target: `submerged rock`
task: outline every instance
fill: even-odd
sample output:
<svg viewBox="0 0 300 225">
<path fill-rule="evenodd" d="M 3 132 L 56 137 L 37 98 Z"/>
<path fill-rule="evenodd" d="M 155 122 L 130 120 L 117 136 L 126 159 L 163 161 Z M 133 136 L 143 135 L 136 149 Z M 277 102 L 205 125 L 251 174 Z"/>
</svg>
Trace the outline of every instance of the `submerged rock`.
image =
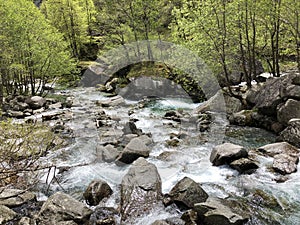
<svg viewBox="0 0 300 225">
<path fill-rule="evenodd" d="M 123 178 L 121 185 L 121 218 L 123 222 L 129 219 L 133 219 L 141 215 L 148 213 L 155 207 L 158 205 L 162 205 L 162 200 L 161 179 L 158 172 L 156 167 L 151 163 L 147 162 L 144 158 L 138 158 L 133 164 L 126 175 Z"/>
<path fill-rule="evenodd" d="M 179 208 L 188 209 L 186 208 L 190 209 L 193 208 L 195 203 L 198 203 L 205 202 L 208 197 L 208 194 L 204 191 L 200 185 L 193 180 L 187 177 L 185 177 L 177 183 L 172 189 L 169 194 L 169 196 L 171 200 L 171 202 L 174 202 Z"/>
<path fill-rule="evenodd" d="M 91 214 L 92 214 L 92 210 L 88 209 L 84 204 L 76 200 L 70 196 L 60 192 L 58 192 L 53 195 L 48 198 L 48 199 L 43 205 L 38 215 L 38 218 L 41 224 L 58 224 L 59 222 L 74 221 L 82 224 L 88 221 Z"/>
<path fill-rule="evenodd" d="M 243 214 L 235 211 L 229 206 L 230 204 L 226 200 L 222 199 L 209 197 L 204 203 L 199 203 L 195 204 L 194 210 L 196 211 L 201 222 L 202 220 L 204 225 L 241 225 L 245 224 L 249 220 L 249 216 L 244 213 Z"/>
<path fill-rule="evenodd" d="M 210 160 L 214 166 L 218 166 L 226 164 L 230 164 L 233 161 L 238 159 L 247 157 L 248 155 L 248 153 L 244 147 L 237 145 L 229 143 L 224 143 L 213 148 L 213 149 L 210 156 Z"/>
<path fill-rule="evenodd" d="M 258 167 L 258 166 L 254 161 L 247 158 L 242 158 L 237 160 L 236 160 L 230 163 L 230 167 L 237 170 L 237 171 L 241 173 L 250 174 L 254 172 Z"/>
<path fill-rule="evenodd" d="M 121 165 L 122 163 L 129 164 L 133 162 L 140 157 L 148 157 L 150 153 L 150 148 L 145 145 L 139 138 L 134 138 L 128 143 L 120 155 L 117 159 L 117 164 Z"/>
<path fill-rule="evenodd" d="M 91 182 L 86 190 L 83 195 L 88 204 L 94 206 L 99 204 L 102 199 L 110 196 L 113 192 L 109 185 L 104 181 L 100 180 L 95 180 Z"/>
</svg>

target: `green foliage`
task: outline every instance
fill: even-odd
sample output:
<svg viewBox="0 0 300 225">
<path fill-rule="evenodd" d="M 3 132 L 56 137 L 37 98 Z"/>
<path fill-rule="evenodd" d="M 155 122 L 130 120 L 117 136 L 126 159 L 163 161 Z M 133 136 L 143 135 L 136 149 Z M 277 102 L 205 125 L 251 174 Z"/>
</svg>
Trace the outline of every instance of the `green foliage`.
<svg viewBox="0 0 300 225">
<path fill-rule="evenodd" d="M 64 39 L 68 42 L 70 48 L 71 48 L 73 56 L 79 58 L 80 56 L 80 51 L 84 46 L 84 44 L 90 42 L 90 37 L 93 27 L 95 10 L 94 5 L 92 0 L 44 0 L 41 6 L 41 10 L 52 25 L 58 29 L 64 35 Z"/>
<path fill-rule="evenodd" d="M 0 0 L 0 19 L 1 17 L 0 29 L 1 33 L 0 38 L 0 64 L 1 68 L 0 72 L 1 76 L 0 89 L 5 94 L 26 94 L 30 93 L 34 95 L 42 92 L 42 86 L 55 77 L 71 73 L 75 68 L 75 62 L 70 58 L 70 54 L 67 50 L 67 45 L 61 34 L 46 21 L 44 17 L 35 5 L 30 0 L 12 0 L 10 1 Z"/>
<path fill-rule="evenodd" d="M 48 128 L 41 124 L 17 124 L 10 121 L 0 121 L 0 126 L 0 186 L 13 182 L 19 182 L 23 172 L 29 174 L 29 173 L 42 168 L 39 168 L 38 160 L 57 144 L 59 145 L 57 141 L 57 138 Z"/>
<path fill-rule="evenodd" d="M 256 74 L 256 61 L 261 60 L 265 62 L 274 76 L 278 76 L 280 71 L 279 69 L 280 61 L 284 55 L 296 55 L 298 66 L 300 57 L 299 44 L 299 11 L 300 5 L 299 1 L 293 0 L 282 0 L 278 1 L 268 0 L 264 1 L 240 0 L 233 1 L 221 0 L 197 1 L 183 0 L 178 6 L 173 9 L 173 22 L 171 26 L 174 41 L 186 46 L 190 49 L 197 52 L 207 63 L 213 70 L 217 74 L 221 73 L 228 77 L 231 73 L 237 69 L 243 72 L 249 85 Z"/>
</svg>

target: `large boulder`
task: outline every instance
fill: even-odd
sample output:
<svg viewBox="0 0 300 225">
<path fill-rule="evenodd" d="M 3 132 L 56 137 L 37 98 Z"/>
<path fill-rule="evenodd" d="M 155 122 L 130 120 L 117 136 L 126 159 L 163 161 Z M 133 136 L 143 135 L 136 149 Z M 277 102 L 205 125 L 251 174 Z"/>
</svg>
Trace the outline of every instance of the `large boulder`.
<svg viewBox="0 0 300 225">
<path fill-rule="evenodd" d="M 29 97 L 28 100 L 27 98 L 25 102 L 31 107 L 29 108 L 36 110 L 34 109 L 39 109 L 43 107 L 45 105 L 46 101 L 46 99 L 40 96 L 31 96 L 33 97 Z"/>
<path fill-rule="evenodd" d="M 120 155 L 117 159 L 117 164 L 123 164 L 121 163 L 129 164 L 133 162 L 140 157 L 148 157 L 150 153 L 150 148 L 145 145 L 139 138 L 134 138 L 128 143 Z"/>
<path fill-rule="evenodd" d="M 269 156 L 273 157 L 278 154 L 285 154 L 297 156 L 299 153 L 299 149 L 298 149 L 294 146 L 286 142 L 280 142 L 276 143 L 268 144 L 258 148 L 258 152 L 259 151 Z"/>
<path fill-rule="evenodd" d="M 278 143 L 275 143 L 263 146 L 257 149 L 261 152 L 265 154 L 274 158 L 272 166 L 275 171 L 283 175 L 292 173 L 297 171 L 297 166 L 299 159 L 299 153 L 300 153 L 299 149 L 292 145 L 286 142 L 282 142 Z"/>
<path fill-rule="evenodd" d="M 60 222 L 69 221 L 73 221 L 77 223 L 83 224 L 88 221 L 91 214 L 92 214 L 92 210 L 88 209 L 84 204 L 76 200 L 70 196 L 60 192 L 58 192 L 53 195 L 48 198 L 48 199 L 43 205 L 38 215 L 39 221 L 43 224 L 57 224 Z"/>
<path fill-rule="evenodd" d="M 169 194 L 170 199 L 171 197 L 171 202 L 173 202 L 180 208 L 186 209 L 190 209 L 193 208 L 195 203 L 198 203 L 205 202 L 208 197 L 208 194 L 204 191 L 200 185 L 190 178 L 186 177 L 185 177 L 177 183 L 172 189 Z"/>
<path fill-rule="evenodd" d="M 300 119 L 293 119 L 291 120 L 290 120 L 287 127 L 280 133 L 279 140 L 287 142 L 299 148 L 300 148 Z"/>
<path fill-rule="evenodd" d="M 289 76 L 285 76 L 278 78 L 271 78 L 267 79 L 266 83 L 257 91 L 253 100 L 251 100 L 255 105 L 256 108 L 263 114 L 271 116 L 276 116 L 277 106 L 284 101 L 283 98 L 283 90 L 285 90 L 288 86 L 292 84 L 292 79 L 296 76 L 294 75 L 287 75 Z"/>
<path fill-rule="evenodd" d="M 238 212 L 231 207 L 230 208 L 230 204 L 227 200 L 223 199 L 209 197 L 204 203 L 199 203 L 195 204 L 194 210 L 197 212 L 198 216 L 203 223 L 205 225 L 241 225 L 246 224 L 249 219 L 249 216 L 245 213 Z"/>
<path fill-rule="evenodd" d="M 280 123 L 287 125 L 290 120 L 291 119 L 296 118 L 300 118 L 300 101 L 297 101 L 292 99 L 288 99 L 281 107 L 279 107 L 277 114 L 277 118 Z"/>
<path fill-rule="evenodd" d="M 103 198 L 106 198 L 110 196 L 113 192 L 109 185 L 104 181 L 100 180 L 93 180 L 89 185 L 83 195 L 88 204 L 93 206 L 98 205 Z"/>
<path fill-rule="evenodd" d="M 128 220 L 150 212 L 155 207 L 162 204 L 162 200 L 161 179 L 156 167 L 151 163 L 147 162 L 144 158 L 141 157 L 135 161 L 127 173 L 123 178 L 121 185 L 121 217 L 122 221 Z"/>
<path fill-rule="evenodd" d="M 14 219 L 17 215 L 14 211 L 7 207 L 3 205 L 0 205 L 0 224 L 7 224 L 8 221 L 9 223 L 9 221 Z"/>
<path fill-rule="evenodd" d="M 210 160 L 214 166 L 218 166 L 226 164 L 229 164 L 235 160 L 242 158 L 244 158 L 248 156 L 248 152 L 247 151 L 244 147 L 237 145 L 229 143 L 224 143 L 213 148 L 213 149 L 210 156 Z"/>
<path fill-rule="evenodd" d="M 27 191 L 22 190 L 5 188 L 5 189 L 0 190 L 0 205 L 4 205 L 10 207 L 16 207 L 24 204 L 30 201 L 32 201 L 36 199 L 36 197 L 34 193 Z"/>
<path fill-rule="evenodd" d="M 273 164 L 272 165 L 273 169 L 283 175 L 290 174 L 297 171 L 297 165 L 299 161 L 299 157 L 297 156 L 286 154 L 278 154 L 274 156 Z"/>
</svg>

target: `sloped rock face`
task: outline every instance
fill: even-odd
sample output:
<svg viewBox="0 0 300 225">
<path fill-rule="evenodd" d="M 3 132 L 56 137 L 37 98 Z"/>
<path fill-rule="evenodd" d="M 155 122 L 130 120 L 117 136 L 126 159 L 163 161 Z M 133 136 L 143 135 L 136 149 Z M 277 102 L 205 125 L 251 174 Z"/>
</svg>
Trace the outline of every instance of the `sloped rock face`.
<svg viewBox="0 0 300 225">
<path fill-rule="evenodd" d="M 290 120 L 294 118 L 300 118 L 300 101 L 295 100 L 291 99 L 288 99 L 283 105 L 279 107 L 277 114 L 277 118 L 279 122 L 285 125 L 287 125 Z"/>
<path fill-rule="evenodd" d="M 156 166 L 148 162 L 143 158 L 138 158 L 133 164 L 126 175 L 124 177 L 121 184 L 121 218 L 123 222 L 129 219 L 133 219 L 141 215 L 148 213 L 156 206 L 162 204 L 161 179 L 158 172 Z"/>
<path fill-rule="evenodd" d="M 230 164 L 233 161 L 238 159 L 243 158 L 248 156 L 248 153 L 244 147 L 237 145 L 236 145 L 229 143 L 224 143 L 213 148 L 213 149 L 210 156 L 210 160 L 214 166 L 218 166 L 226 164 Z"/>
<path fill-rule="evenodd" d="M 222 199 L 209 197 L 206 202 L 202 203 L 196 203 L 194 209 L 197 213 L 199 218 L 203 223 L 205 225 L 241 225 L 245 224 L 249 220 L 249 216 L 235 211 L 229 206 L 230 204 L 226 200 Z"/>
<path fill-rule="evenodd" d="M 180 208 L 186 208 L 190 209 L 193 208 L 195 203 L 198 203 L 205 202 L 208 197 L 208 194 L 201 188 L 200 184 L 197 183 L 193 180 L 187 177 L 185 177 L 177 183 L 172 189 L 169 194 L 169 198 L 170 197 L 172 202 L 173 202 Z"/>
<path fill-rule="evenodd" d="M 290 119 L 288 126 L 280 133 L 279 140 L 287 142 L 299 148 L 300 148 L 300 119 L 292 119 L 291 121 Z"/>
<path fill-rule="evenodd" d="M 42 224 L 57 224 L 60 222 L 73 221 L 77 223 L 83 224 L 88 221 L 91 214 L 92 214 L 92 210 L 88 209 L 84 204 L 74 199 L 70 196 L 60 192 L 58 192 L 53 195 L 48 198 L 48 199 L 43 205 L 38 215 L 39 221 Z"/>
<path fill-rule="evenodd" d="M 122 163 L 129 164 L 133 162 L 140 157 L 148 157 L 150 153 L 150 148 L 145 145 L 139 138 L 134 138 L 128 143 L 120 155 L 117 159 L 117 165 L 121 165 Z"/>
<path fill-rule="evenodd" d="M 263 114 L 271 116 L 276 115 L 276 110 L 278 105 L 284 101 L 283 98 L 282 94 L 283 90 L 287 88 L 287 86 L 291 85 L 292 84 L 292 80 L 295 76 L 296 75 L 292 75 L 290 76 L 286 76 L 278 78 L 274 78 L 268 79 L 264 85 L 257 91 L 253 100 L 253 104 L 254 103 L 256 108 Z"/>
</svg>

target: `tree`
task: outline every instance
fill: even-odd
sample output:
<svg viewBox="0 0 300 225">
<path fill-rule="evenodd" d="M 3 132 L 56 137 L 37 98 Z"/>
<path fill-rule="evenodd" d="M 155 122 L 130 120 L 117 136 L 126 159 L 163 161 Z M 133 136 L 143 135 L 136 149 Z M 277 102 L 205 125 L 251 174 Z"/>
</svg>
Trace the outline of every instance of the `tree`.
<svg viewBox="0 0 300 225">
<path fill-rule="evenodd" d="M 0 91 L 2 91 L 1 95 L 32 94 L 32 95 L 41 94 L 43 91 L 43 86 L 53 78 L 66 74 L 70 74 L 75 68 L 75 62 L 70 58 L 70 54 L 67 50 L 67 45 L 61 34 L 46 21 L 44 17 L 32 1 L 26 0 L 12 0 L 10 1 L 0 0 L 0 16 L 1 20 L 0 27 L 0 51 L 0 64 L 1 86 Z"/>
<path fill-rule="evenodd" d="M 299 73 L 300 71 L 300 2 L 297 0 L 282 0 L 282 11 L 285 13 L 282 13 L 283 28 L 284 28 L 286 36 L 284 37 L 287 41 L 287 45 L 285 46 L 284 50 L 287 55 L 295 55 L 296 57 L 297 66 Z"/>
<path fill-rule="evenodd" d="M 92 0 L 44 0 L 41 6 L 41 10 L 52 25 L 58 29 L 64 36 L 65 40 L 69 43 L 69 47 L 72 49 L 72 53 L 74 57 L 80 58 L 80 54 L 81 48 L 83 48 L 85 43 L 89 43 L 93 24 L 95 10 L 94 5 Z"/>
</svg>

